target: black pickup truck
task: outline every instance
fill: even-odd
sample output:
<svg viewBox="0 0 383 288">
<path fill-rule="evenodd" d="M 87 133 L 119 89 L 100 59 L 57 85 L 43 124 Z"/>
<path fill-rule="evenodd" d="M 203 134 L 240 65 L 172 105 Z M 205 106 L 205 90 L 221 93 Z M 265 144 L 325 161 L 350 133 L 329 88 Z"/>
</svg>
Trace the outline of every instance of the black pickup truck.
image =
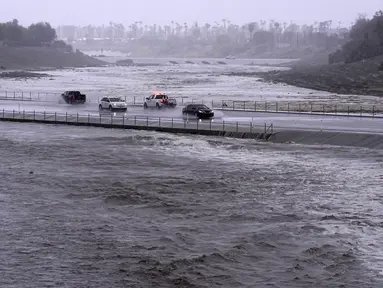
<svg viewBox="0 0 383 288">
<path fill-rule="evenodd" d="M 80 103 L 83 104 L 86 102 L 86 96 L 85 94 L 81 94 L 80 91 L 65 91 L 61 96 L 65 103 L 70 104 Z"/>
</svg>

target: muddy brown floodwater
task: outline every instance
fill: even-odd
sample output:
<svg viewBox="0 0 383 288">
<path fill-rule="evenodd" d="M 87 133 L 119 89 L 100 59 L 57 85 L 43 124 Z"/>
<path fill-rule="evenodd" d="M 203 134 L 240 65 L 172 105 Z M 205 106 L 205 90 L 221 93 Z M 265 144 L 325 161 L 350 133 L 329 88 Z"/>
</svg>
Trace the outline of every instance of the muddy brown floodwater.
<svg viewBox="0 0 383 288">
<path fill-rule="evenodd" d="M 107 95 L 112 96 L 116 95 L 129 98 L 137 97 L 140 101 L 154 91 L 166 91 L 172 97 L 209 101 L 231 100 L 266 101 L 272 102 L 279 101 L 318 101 L 332 103 L 383 104 L 383 98 L 376 97 L 348 95 L 339 95 L 332 93 L 317 91 L 280 84 L 265 83 L 254 77 L 224 76 L 233 72 L 253 72 L 268 71 L 281 68 L 262 66 L 250 66 L 245 64 L 251 62 L 262 64 L 266 61 L 277 64 L 282 61 L 272 60 L 222 60 L 229 63 L 225 65 L 214 64 L 219 59 L 208 59 L 209 65 L 201 64 L 201 60 L 191 59 L 197 64 L 185 64 L 186 59 L 138 59 L 136 63 L 151 63 L 160 64 L 160 66 L 137 67 L 114 67 L 67 69 L 43 72 L 54 76 L 52 77 L 37 79 L 0 79 L 0 91 L 24 91 L 29 92 L 33 91 L 61 93 L 66 90 L 80 90 L 87 94 L 89 100 L 96 100 Z M 171 65 L 168 62 L 174 60 L 181 64 Z"/>
<path fill-rule="evenodd" d="M 162 134 L 158 133 L 13 123 L 0 123 L 0 204 L 1 231 L 0 236 L 0 287 L 288 287 L 383 287 L 382 228 L 383 199 L 381 185 L 383 178 L 383 152 L 365 149 L 271 144 L 245 140 Z"/>
</svg>

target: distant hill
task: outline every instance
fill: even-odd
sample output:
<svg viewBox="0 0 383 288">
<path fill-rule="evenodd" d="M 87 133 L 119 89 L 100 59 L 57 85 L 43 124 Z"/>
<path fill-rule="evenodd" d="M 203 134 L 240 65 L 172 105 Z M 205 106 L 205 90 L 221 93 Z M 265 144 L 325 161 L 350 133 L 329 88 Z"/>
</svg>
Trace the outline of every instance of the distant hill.
<svg viewBox="0 0 383 288">
<path fill-rule="evenodd" d="M 16 69 L 35 69 L 44 67 L 49 68 L 78 67 L 101 66 L 107 64 L 106 62 L 91 57 L 79 52 L 65 52 L 59 49 L 50 47 L 20 47 L 0 46 L 0 68 L 9 70 Z"/>
</svg>

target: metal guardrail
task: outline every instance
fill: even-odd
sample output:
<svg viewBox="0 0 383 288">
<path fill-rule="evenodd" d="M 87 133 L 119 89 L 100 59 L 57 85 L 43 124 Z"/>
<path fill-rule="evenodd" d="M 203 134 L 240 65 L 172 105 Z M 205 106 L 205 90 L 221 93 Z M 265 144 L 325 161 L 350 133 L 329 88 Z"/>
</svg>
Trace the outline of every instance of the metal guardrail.
<svg viewBox="0 0 383 288">
<path fill-rule="evenodd" d="M 156 130 L 156 128 L 163 128 L 171 129 L 188 132 L 188 130 L 203 131 L 226 132 L 248 133 L 255 134 L 272 135 L 279 132 L 288 131 L 332 132 L 342 133 L 341 132 L 382 134 L 378 131 L 372 131 L 368 129 L 357 130 L 351 129 L 341 130 L 329 127 L 328 128 L 316 127 L 312 128 L 308 127 L 302 127 L 276 126 L 272 123 L 255 124 L 252 122 L 239 122 L 214 120 L 205 120 L 173 118 L 165 117 L 133 116 L 127 116 L 123 114 L 111 113 L 90 114 L 72 113 L 43 112 L 31 111 L 8 110 L 2 109 L 0 112 L 0 120 L 31 121 L 43 121 L 46 123 L 69 124 L 74 123 L 92 126 L 110 126 L 118 128 L 124 127 L 134 129 L 140 129 L 140 127 L 152 128 L 150 130 Z"/>
<path fill-rule="evenodd" d="M 277 101 L 273 102 L 267 101 L 253 101 L 231 100 L 198 100 L 181 97 L 176 99 L 181 107 L 193 103 L 202 103 L 214 109 L 233 111 L 265 112 L 278 113 L 307 114 L 326 115 L 350 116 L 369 117 L 383 117 L 383 104 L 362 104 L 332 103 L 309 101 Z M 0 91 L 0 100 L 31 101 L 37 101 L 58 102 L 60 98 L 61 93 L 47 92 L 18 92 Z M 118 95 L 123 98 L 129 105 L 138 106 L 143 105 L 145 97 L 129 97 Z M 88 97 L 87 103 L 99 103 L 100 97 L 96 98 Z"/>
<path fill-rule="evenodd" d="M 265 133 L 273 134 L 273 124 L 254 125 L 252 122 L 234 122 L 210 120 L 184 119 L 160 117 L 128 116 L 112 113 L 103 115 L 102 112 L 98 115 L 91 114 L 46 112 L 7 110 L 0 110 L 0 119 L 8 119 L 30 121 L 46 121 L 54 123 L 73 123 L 107 125 L 124 126 L 149 127 L 156 128 L 191 129 L 198 131 L 200 130 L 229 132 L 252 133 Z"/>
</svg>

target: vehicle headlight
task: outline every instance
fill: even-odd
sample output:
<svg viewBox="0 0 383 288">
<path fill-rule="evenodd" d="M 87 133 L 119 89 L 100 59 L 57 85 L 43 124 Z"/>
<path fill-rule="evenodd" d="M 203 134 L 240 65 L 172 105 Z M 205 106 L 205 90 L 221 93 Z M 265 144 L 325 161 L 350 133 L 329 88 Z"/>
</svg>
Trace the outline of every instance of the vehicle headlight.
<svg viewBox="0 0 383 288">
<path fill-rule="evenodd" d="M 116 106 L 116 103 L 112 103 L 113 106 Z"/>
</svg>

